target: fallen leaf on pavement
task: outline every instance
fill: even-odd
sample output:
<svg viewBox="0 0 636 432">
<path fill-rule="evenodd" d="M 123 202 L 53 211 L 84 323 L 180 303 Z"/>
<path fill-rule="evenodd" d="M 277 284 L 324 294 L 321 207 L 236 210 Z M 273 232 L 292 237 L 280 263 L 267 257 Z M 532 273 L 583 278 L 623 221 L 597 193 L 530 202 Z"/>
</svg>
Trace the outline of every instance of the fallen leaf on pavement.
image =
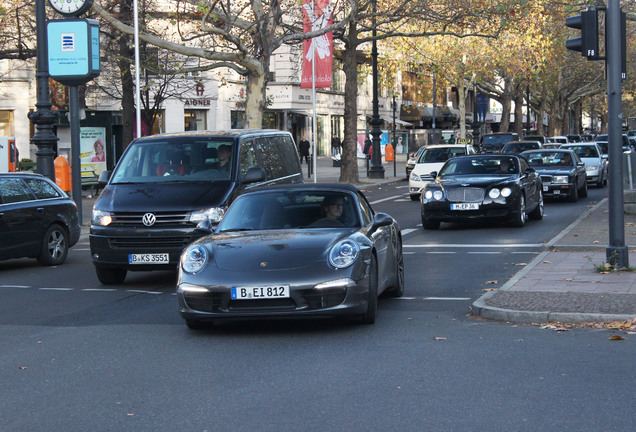
<svg viewBox="0 0 636 432">
<path fill-rule="evenodd" d="M 573 281 L 573 278 L 564 278 L 560 279 L 563 281 L 567 281 L 569 282 Z"/>
<path fill-rule="evenodd" d="M 545 260 L 545 261 L 542 262 L 544 263 L 549 264 L 552 262 L 550 261 Z"/>
<path fill-rule="evenodd" d="M 485 283 L 490 284 L 497 284 L 498 282 L 498 280 L 490 280 L 492 281 L 488 281 Z"/>
<path fill-rule="evenodd" d="M 621 341 L 625 339 L 622 336 L 614 335 L 610 337 L 609 340 L 617 340 Z"/>
<path fill-rule="evenodd" d="M 434 340 L 439 341 L 445 341 L 448 339 L 444 337 L 435 337 Z"/>
<path fill-rule="evenodd" d="M 28 368 L 25 366 L 19 366 L 19 370 L 25 370 Z"/>
<path fill-rule="evenodd" d="M 485 288 L 487 289 L 483 289 L 482 291 L 487 292 L 494 291 L 498 291 L 498 288 Z"/>
<path fill-rule="evenodd" d="M 525 266 L 528 264 L 526 263 L 519 263 L 514 265 L 518 266 Z"/>
<path fill-rule="evenodd" d="M 546 324 L 539 327 L 542 329 L 547 329 L 555 331 L 569 331 L 569 329 L 565 327 L 559 325 L 551 324 Z"/>
<path fill-rule="evenodd" d="M 595 244 L 598 244 L 600 242 L 596 240 L 591 243 Z"/>
</svg>

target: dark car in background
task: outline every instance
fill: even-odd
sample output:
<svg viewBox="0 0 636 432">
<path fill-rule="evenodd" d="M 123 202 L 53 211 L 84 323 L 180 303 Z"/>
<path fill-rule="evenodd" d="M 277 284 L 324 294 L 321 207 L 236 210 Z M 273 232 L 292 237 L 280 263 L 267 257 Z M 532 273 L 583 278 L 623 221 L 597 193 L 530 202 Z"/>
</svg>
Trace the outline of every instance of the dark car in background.
<svg viewBox="0 0 636 432">
<path fill-rule="evenodd" d="M 542 148 L 540 141 L 524 140 L 522 141 L 510 142 L 503 147 L 501 153 L 504 154 L 520 154 L 525 151 L 529 150 L 533 150 Z"/>
<path fill-rule="evenodd" d="M 481 153 L 500 153 L 504 145 L 512 141 L 518 141 L 520 136 L 516 133 L 506 132 L 500 132 L 498 133 L 486 134 L 481 137 L 480 142 L 480 149 L 479 149 Z"/>
<path fill-rule="evenodd" d="M 42 265 L 53 266 L 62 264 L 66 259 L 69 248 L 78 242 L 80 235 L 80 227 L 77 207 L 74 201 L 51 180 L 39 174 L 29 173 L 0 173 L 0 260 L 28 257 L 37 259 Z"/>
<path fill-rule="evenodd" d="M 374 212 L 363 193 L 350 184 L 283 185 L 261 188 L 247 192 L 236 199 L 213 234 L 202 238 L 186 248 L 181 257 L 178 280 L 177 293 L 180 314 L 190 328 L 197 329 L 223 319 L 247 319 L 352 316 L 367 324 L 375 322 L 379 294 L 400 298 L 404 291 L 404 269 L 401 232 L 398 223 L 388 214 Z"/>
<path fill-rule="evenodd" d="M 572 202 L 577 201 L 579 197 L 587 197 L 588 193 L 587 186 L 587 176 L 584 162 L 580 159 L 574 151 L 565 149 L 545 149 L 539 150 L 526 151 L 521 155 L 527 159 L 529 164 L 541 177 L 544 196 L 555 198 L 566 198 Z"/>
<path fill-rule="evenodd" d="M 534 169 L 529 166 L 525 158 L 517 155 L 482 155 L 456 157 L 448 160 L 438 173 L 434 173 L 435 181 L 430 183 L 422 192 L 421 205 L 421 218 L 424 229 L 438 229 L 441 222 L 469 222 L 479 220 L 498 220 L 510 222 L 512 226 L 521 227 L 525 225 L 527 218 L 543 219 L 543 197 L 541 179 Z"/>
</svg>

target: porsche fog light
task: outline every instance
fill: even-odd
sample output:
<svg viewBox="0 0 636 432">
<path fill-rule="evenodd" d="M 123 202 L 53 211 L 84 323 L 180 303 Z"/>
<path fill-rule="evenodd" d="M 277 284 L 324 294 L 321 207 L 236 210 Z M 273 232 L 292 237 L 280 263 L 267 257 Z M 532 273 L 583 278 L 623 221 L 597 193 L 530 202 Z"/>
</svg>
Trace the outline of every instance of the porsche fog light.
<svg viewBox="0 0 636 432">
<path fill-rule="evenodd" d="M 329 254 L 329 260 L 330 264 L 337 268 L 345 268 L 353 264 L 359 256 L 360 249 L 359 244 L 352 240 L 344 240 L 333 246 Z"/>
<path fill-rule="evenodd" d="M 439 201 L 440 200 L 443 198 L 443 194 L 442 191 L 436 190 L 437 191 L 433 192 L 433 197 L 434 199 Z"/>
<path fill-rule="evenodd" d="M 507 198 L 508 197 L 512 194 L 512 189 L 507 187 L 506 187 L 501 190 L 501 194 L 502 196 Z"/>
<path fill-rule="evenodd" d="M 102 226 L 108 226 L 111 222 L 112 224 L 112 218 L 110 212 L 108 212 L 97 210 L 93 210 L 92 215 L 91 222 L 93 225 Z"/>
<path fill-rule="evenodd" d="M 206 264 L 208 260 L 208 254 L 207 250 L 203 247 L 199 245 L 195 245 L 190 247 L 182 254 L 181 263 L 182 268 L 185 272 L 193 274 L 201 270 Z"/>
<path fill-rule="evenodd" d="M 220 207 L 213 207 L 215 208 L 204 209 L 192 212 L 190 216 L 190 221 L 194 223 L 199 223 L 208 220 L 212 223 L 216 223 L 220 222 L 223 217 L 225 213 L 225 209 Z"/>
<path fill-rule="evenodd" d="M 568 182 L 568 177 L 566 176 L 553 176 L 553 178 L 552 182 L 555 184 L 567 184 Z"/>
<path fill-rule="evenodd" d="M 490 190 L 488 194 L 491 199 L 496 199 L 501 195 L 501 191 L 498 188 L 494 188 Z"/>
</svg>

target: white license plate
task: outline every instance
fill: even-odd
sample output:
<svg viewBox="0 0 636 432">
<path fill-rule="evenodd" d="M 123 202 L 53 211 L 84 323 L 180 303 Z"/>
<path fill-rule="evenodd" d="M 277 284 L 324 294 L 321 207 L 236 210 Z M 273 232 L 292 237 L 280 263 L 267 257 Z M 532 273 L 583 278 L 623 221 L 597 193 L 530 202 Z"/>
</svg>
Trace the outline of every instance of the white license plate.
<svg viewBox="0 0 636 432">
<path fill-rule="evenodd" d="M 479 208 L 479 204 L 477 203 L 458 203 L 456 204 L 451 204 L 451 210 L 478 210 Z"/>
<path fill-rule="evenodd" d="M 562 191 L 558 190 L 554 190 L 553 193 L 555 195 L 560 195 L 560 192 Z"/>
<path fill-rule="evenodd" d="M 169 264 L 169 253 L 158 253 L 156 254 L 129 254 L 129 264 Z"/>
<path fill-rule="evenodd" d="M 289 285 L 281 285 L 277 286 L 253 287 L 231 287 L 231 297 L 233 300 L 250 299 L 263 299 L 286 298 L 290 298 L 290 289 Z"/>
</svg>

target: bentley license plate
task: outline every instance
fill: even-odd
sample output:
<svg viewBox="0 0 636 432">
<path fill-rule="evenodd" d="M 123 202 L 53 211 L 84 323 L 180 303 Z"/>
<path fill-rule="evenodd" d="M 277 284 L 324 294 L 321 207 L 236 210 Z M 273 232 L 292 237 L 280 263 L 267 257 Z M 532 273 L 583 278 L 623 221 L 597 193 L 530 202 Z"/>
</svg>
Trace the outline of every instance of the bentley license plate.
<svg viewBox="0 0 636 432">
<path fill-rule="evenodd" d="M 129 254 L 129 264 L 169 264 L 169 253 L 156 253 L 154 254 Z"/>
<path fill-rule="evenodd" d="M 479 208 L 479 204 L 477 203 L 458 203 L 456 204 L 451 204 L 451 210 L 478 210 Z"/>
<path fill-rule="evenodd" d="M 290 290 L 289 285 L 281 285 L 277 286 L 253 287 L 231 287 L 231 296 L 232 300 L 251 299 L 263 299 L 286 298 L 290 298 Z"/>
</svg>

